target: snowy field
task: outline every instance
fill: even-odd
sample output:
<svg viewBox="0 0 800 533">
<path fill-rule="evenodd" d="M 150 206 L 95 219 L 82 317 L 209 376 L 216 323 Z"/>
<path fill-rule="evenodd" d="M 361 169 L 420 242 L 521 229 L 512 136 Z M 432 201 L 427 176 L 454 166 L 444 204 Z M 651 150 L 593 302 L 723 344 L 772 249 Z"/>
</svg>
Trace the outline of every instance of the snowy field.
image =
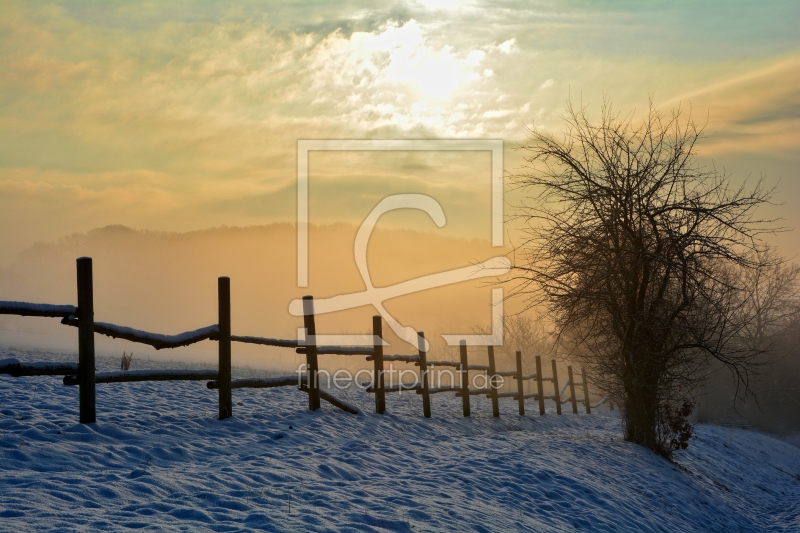
<svg viewBox="0 0 800 533">
<path fill-rule="evenodd" d="M 78 425 L 78 387 L 63 387 L 60 378 L 0 378 L 0 530 L 13 532 L 126 530 L 175 531 L 442 531 L 611 531 L 759 531 L 800 532 L 800 449 L 767 436 L 742 430 L 700 426 L 688 451 L 678 454 L 675 466 L 641 448 L 622 441 L 616 413 L 602 406 L 590 415 L 517 415 L 514 400 L 501 400 L 501 419 L 492 419 L 488 399 L 472 397 L 473 417 L 463 419 L 459 400 L 450 394 L 432 396 L 433 419 L 421 417 L 421 398 L 414 394 L 387 394 L 388 415 L 373 415 L 370 395 L 356 391 L 335 394 L 361 407 L 365 414 L 353 416 L 324 403 L 319 412 L 307 412 L 305 395 L 291 388 L 233 391 L 235 418 L 217 422 L 217 395 L 200 382 L 98 384 L 97 389 L 97 424 Z M 0 358 L 15 357 L 23 361 L 76 360 L 51 354 L 5 350 Z M 133 369 L 187 366 L 134 360 Z M 99 359 L 98 370 L 118 370 L 118 360 Z M 253 373 L 235 368 L 235 377 Z"/>
</svg>

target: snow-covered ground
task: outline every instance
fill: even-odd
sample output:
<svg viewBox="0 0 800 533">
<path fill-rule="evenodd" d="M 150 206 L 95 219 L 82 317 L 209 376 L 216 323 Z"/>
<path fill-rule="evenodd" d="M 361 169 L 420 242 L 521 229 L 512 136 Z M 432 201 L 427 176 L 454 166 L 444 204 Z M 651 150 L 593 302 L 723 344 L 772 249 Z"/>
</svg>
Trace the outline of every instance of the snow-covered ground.
<svg viewBox="0 0 800 533">
<path fill-rule="evenodd" d="M 700 425 L 688 451 L 678 454 L 676 466 L 641 448 L 622 441 L 617 414 L 602 406 L 590 415 L 517 415 L 515 402 L 501 399 L 501 418 L 493 420 L 488 399 L 472 397 L 473 417 L 461 418 L 460 400 L 449 394 L 433 396 L 433 419 L 422 418 L 420 397 L 414 394 L 387 395 L 388 415 L 373 415 L 370 395 L 356 391 L 335 394 L 361 407 L 365 414 L 353 416 L 326 404 L 317 412 L 306 411 L 306 395 L 291 388 L 234 391 L 235 418 L 217 422 L 216 391 L 207 390 L 204 382 L 117 383 L 97 386 L 98 424 L 78 425 L 78 387 L 64 387 L 59 378 L 0 378 L 0 531 L 182 530 L 187 531 L 610 531 L 800 531 L 800 448 L 758 433 Z M 70 359 L 52 354 L 0 350 L 0 359 L 13 356 L 23 361 Z M 118 360 L 100 359 L 98 370 L 118 370 Z M 183 367 L 187 365 L 151 362 L 149 368 Z M 235 369 L 237 378 L 255 374 L 245 369 Z M 148 362 L 135 360 L 132 368 L 148 368 Z"/>
</svg>

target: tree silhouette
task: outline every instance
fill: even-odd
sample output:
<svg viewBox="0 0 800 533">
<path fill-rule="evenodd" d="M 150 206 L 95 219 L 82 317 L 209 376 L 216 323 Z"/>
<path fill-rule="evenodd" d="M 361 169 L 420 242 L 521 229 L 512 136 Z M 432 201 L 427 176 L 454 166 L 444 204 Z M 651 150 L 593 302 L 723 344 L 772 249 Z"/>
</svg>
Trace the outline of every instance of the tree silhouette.
<svg viewBox="0 0 800 533">
<path fill-rule="evenodd" d="M 676 413 L 687 413 L 687 403 L 708 362 L 715 359 L 727 366 L 746 389 L 756 349 L 741 338 L 751 320 L 743 303 L 748 298 L 741 273 L 760 271 L 771 261 L 760 236 L 778 229 L 768 227 L 772 221 L 756 218 L 756 209 L 769 201 L 773 191 L 765 189 L 761 180 L 735 187 L 726 174 L 696 164 L 696 144 L 704 132 L 690 118 L 682 119 L 680 108 L 667 117 L 651 103 L 645 119 L 635 121 L 633 114 L 619 115 L 605 100 L 597 123 L 590 122 L 585 106 L 577 110 L 568 102 L 563 138 L 529 129 L 529 142 L 522 146 L 528 165 L 514 177 L 515 183 L 530 193 L 516 212 L 525 224 L 526 237 L 517 250 L 514 272 L 515 294 L 525 296 L 530 307 L 546 306 L 554 322 L 560 343 L 589 368 L 597 388 L 612 395 L 622 404 L 625 439 L 643 445 L 667 457 L 681 444 L 670 427 L 685 427 L 675 420 Z"/>
</svg>

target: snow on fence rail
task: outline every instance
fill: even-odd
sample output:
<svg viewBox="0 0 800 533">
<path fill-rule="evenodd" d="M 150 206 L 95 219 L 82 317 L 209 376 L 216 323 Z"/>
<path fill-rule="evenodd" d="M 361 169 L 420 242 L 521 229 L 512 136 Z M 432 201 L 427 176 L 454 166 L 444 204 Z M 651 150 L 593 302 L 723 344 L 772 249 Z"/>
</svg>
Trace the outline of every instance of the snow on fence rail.
<svg viewBox="0 0 800 533">
<path fill-rule="evenodd" d="M 241 336 L 231 335 L 231 341 L 235 342 L 246 343 L 279 347 L 293 348 L 299 345 L 297 340 L 280 339 L 249 336 Z M 217 340 L 213 338 L 210 340 Z"/>
<path fill-rule="evenodd" d="M 317 346 L 315 349 L 317 354 L 322 355 L 367 355 L 371 357 L 374 353 L 374 348 L 352 347 L 330 346 Z M 307 354 L 308 348 L 307 346 L 303 346 L 296 349 L 296 353 L 301 354 Z M 368 360 L 372 360 L 369 357 Z"/>
<path fill-rule="evenodd" d="M 303 297 L 305 341 L 232 335 L 230 323 L 230 280 L 227 276 L 218 278 L 218 324 L 173 335 L 158 334 L 118 325 L 94 321 L 92 265 L 91 257 L 77 258 L 78 306 L 43 304 L 0 300 L 0 314 L 62 318 L 62 324 L 78 328 L 78 363 L 22 363 L 15 359 L 0 360 L 0 373 L 14 376 L 63 376 L 64 386 L 79 386 L 80 423 L 96 422 L 95 384 L 147 381 L 207 380 L 207 389 L 218 389 L 219 419 L 232 417 L 232 389 L 295 386 L 308 396 L 309 410 L 320 409 L 320 400 L 324 400 L 349 413 L 360 414 L 358 408 L 340 400 L 320 388 L 318 356 L 330 354 L 364 356 L 373 363 L 373 381 L 366 390 L 375 396 L 375 412 L 385 413 L 385 392 L 414 391 L 423 397 L 423 416 L 431 418 L 431 394 L 453 393 L 462 398 L 464 416 L 470 416 L 470 396 L 484 395 L 492 400 L 493 417 L 499 416 L 499 398 L 517 399 L 520 415 L 524 415 L 524 400 L 530 398 L 538 399 L 540 415 L 545 413 L 544 400 L 555 400 L 558 415 L 564 402 L 571 401 L 574 413 L 578 413 L 575 386 L 582 385 L 584 397 L 580 400 L 589 414 L 591 410 L 585 371 L 581 370 L 582 382 L 574 382 L 572 367 L 568 367 L 569 380 L 559 393 L 556 361 L 552 360 L 552 377 L 543 377 L 540 357 L 536 356 L 536 373 L 523 374 L 521 352 L 516 352 L 516 370 L 496 372 L 493 346 L 488 346 L 488 365 L 469 365 L 465 341 L 460 344 L 460 361 L 428 361 L 423 333 L 419 332 L 418 355 L 383 355 L 382 320 L 379 315 L 373 317 L 373 347 L 317 346 L 313 300 L 311 296 Z M 218 368 L 214 370 L 147 370 L 97 373 L 95 369 L 94 337 L 95 333 L 153 346 L 157 350 L 190 345 L 205 340 L 218 341 Z M 232 341 L 295 349 L 297 353 L 306 355 L 306 374 L 262 379 L 231 379 L 231 345 Z M 401 384 L 385 386 L 384 362 L 412 363 L 419 368 L 419 381 L 413 385 Z M 460 383 L 445 387 L 429 387 L 429 367 L 455 367 L 460 375 Z M 487 387 L 470 390 L 468 377 L 470 371 L 481 371 L 487 374 Z M 517 381 L 517 392 L 500 393 L 496 384 L 501 377 L 511 377 Z M 537 393 L 524 394 L 523 381 L 536 379 Z M 543 382 L 553 382 L 553 395 L 544 395 Z M 570 387 L 570 398 L 562 399 L 566 387 Z"/>
<path fill-rule="evenodd" d="M 72 374 L 78 373 L 78 363 L 54 363 L 46 362 L 22 363 L 18 360 L 13 358 L 9 358 L 0 360 L 0 374 L 8 374 L 13 377 L 30 376 L 62 376 Z"/>
<path fill-rule="evenodd" d="M 190 381 L 215 380 L 220 376 L 217 370 L 208 369 L 206 370 L 138 370 L 95 373 L 95 383 L 116 383 L 150 381 Z M 69 386 L 79 385 L 79 380 L 77 375 L 66 375 L 63 381 L 64 385 Z"/>
<path fill-rule="evenodd" d="M 66 317 L 77 314 L 77 310 L 75 306 L 69 305 L 40 304 L 26 302 L 8 301 L 2 301 L 0 304 L 0 314 L 12 314 L 22 316 L 49 317 Z"/>
<path fill-rule="evenodd" d="M 167 348 L 168 349 L 190 345 L 206 339 L 211 339 L 217 336 L 220 328 L 216 324 L 195 330 L 172 335 L 158 334 L 103 322 L 94 322 L 94 332 L 114 338 L 119 338 L 151 346 L 158 350 Z M 79 326 L 79 320 L 73 316 L 62 318 L 61 324 L 77 327 Z"/>
</svg>

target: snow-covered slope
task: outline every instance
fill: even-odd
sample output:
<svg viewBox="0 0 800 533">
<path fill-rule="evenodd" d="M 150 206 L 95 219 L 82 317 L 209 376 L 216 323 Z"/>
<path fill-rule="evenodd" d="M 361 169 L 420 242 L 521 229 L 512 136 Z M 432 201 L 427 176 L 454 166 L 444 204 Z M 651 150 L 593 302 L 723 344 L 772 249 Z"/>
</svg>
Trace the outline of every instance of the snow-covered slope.
<svg viewBox="0 0 800 533">
<path fill-rule="evenodd" d="M 306 395 L 291 388 L 234 391 L 235 418 L 217 422 L 216 393 L 200 382 L 125 383 L 97 385 L 98 424 L 78 425 L 78 388 L 62 386 L 59 378 L 0 378 L 0 531 L 85 530 L 300 531 L 800 531 L 800 449 L 767 436 L 740 430 L 700 426 L 689 450 L 677 455 L 677 466 L 621 439 L 617 415 L 603 406 L 591 415 L 516 415 L 514 401 L 501 402 L 501 419 L 491 419 L 488 399 L 472 398 L 473 417 L 460 417 L 460 400 L 449 395 L 433 396 L 433 419 L 421 417 L 421 399 L 415 394 L 387 395 L 389 415 L 371 415 L 371 396 L 357 391 L 335 394 L 361 407 L 366 414 L 353 416 L 326 405 L 314 414 L 305 410 Z M 2 351 L 1 356 L 24 360 L 58 360 L 54 355 Z M 113 370 L 114 361 L 103 360 L 99 370 Z M 146 362 L 134 361 L 134 368 L 146 368 Z M 153 362 L 152 367 L 177 366 Z"/>
</svg>

